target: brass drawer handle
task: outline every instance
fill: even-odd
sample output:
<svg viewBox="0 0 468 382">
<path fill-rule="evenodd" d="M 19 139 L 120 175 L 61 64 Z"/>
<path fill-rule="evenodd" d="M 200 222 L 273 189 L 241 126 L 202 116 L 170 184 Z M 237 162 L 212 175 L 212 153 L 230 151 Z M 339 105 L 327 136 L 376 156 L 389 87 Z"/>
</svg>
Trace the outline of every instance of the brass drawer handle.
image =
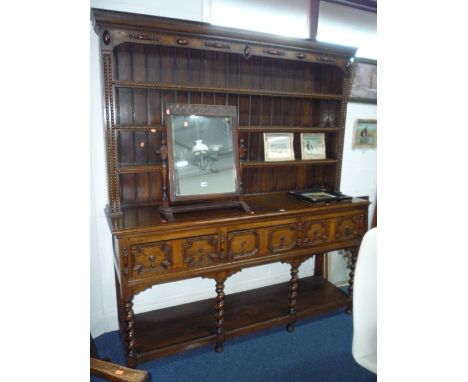
<svg viewBox="0 0 468 382">
<path fill-rule="evenodd" d="M 283 248 L 285 245 L 285 238 L 284 236 L 280 236 L 280 248 Z"/>
<path fill-rule="evenodd" d="M 242 241 L 241 243 L 242 253 L 244 256 L 246 252 L 246 249 L 245 248 L 247 244 L 246 241 Z"/>
<path fill-rule="evenodd" d="M 156 259 L 154 255 L 150 255 L 152 256 L 149 256 L 149 259 L 151 263 L 151 267 L 153 267 L 153 269 L 156 265 L 155 261 Z"/>
</svg>

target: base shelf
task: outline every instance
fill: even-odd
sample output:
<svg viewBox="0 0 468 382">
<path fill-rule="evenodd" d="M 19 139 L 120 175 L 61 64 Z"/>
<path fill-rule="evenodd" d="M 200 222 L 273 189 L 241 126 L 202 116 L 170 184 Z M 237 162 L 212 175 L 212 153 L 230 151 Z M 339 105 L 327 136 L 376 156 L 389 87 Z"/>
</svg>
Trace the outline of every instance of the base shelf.
<svg viewBox="0 0 468 382">
<path fill-rule="evenodd" d="M 215 343 L 215 336 L 216 328 L 214 315 L 215 311 L 214 306 L 215 302 L 214 298 L 135 315 L 134 348 L 138 363 L 202 346 Z M 288 323 L 288 298 L 289 282 L 287 282 L 225 296 L 224 325 L 227 339 L 275 326 Z M 298 294 L 296 308 L 298 319 L 309 317 L 347 307 L 348 295 L 332 284 L 322 278 L 307 277 L 299 280 Z"/>
</svg>

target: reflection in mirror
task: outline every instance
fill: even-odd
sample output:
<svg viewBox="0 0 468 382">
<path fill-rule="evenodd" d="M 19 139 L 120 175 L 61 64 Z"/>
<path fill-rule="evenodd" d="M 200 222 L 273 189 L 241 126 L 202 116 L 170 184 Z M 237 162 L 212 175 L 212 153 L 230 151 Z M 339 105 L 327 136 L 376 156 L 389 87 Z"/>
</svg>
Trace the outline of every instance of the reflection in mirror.
<svg viewBox="0 0 468 382">
<path fill-rule="evenodd" d="M 173 167 L 173 184 L 175 197 L 196 195 L 235 193 L 237 189 L 235 160 L 233 151 L 232 122 L 232 117 L 218 116 L 184 115 L 171 115 Z"/>
</svg>

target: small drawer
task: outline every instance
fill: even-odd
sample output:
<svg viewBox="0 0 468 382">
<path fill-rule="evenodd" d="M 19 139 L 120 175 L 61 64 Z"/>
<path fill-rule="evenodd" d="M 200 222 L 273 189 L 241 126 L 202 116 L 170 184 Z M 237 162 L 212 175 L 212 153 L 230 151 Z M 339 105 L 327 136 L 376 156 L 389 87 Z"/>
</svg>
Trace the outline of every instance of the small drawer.
<svg viewBox="0 0 468 382">
<path fill-rule="evenodd" d="M 290 224 L 286 225 L 282 225 L 272 228 L 268 228 L 268 250 L 273 253 L 287 251 L 292 249 L 296 247 L 297 233 L 297 228 L 296 224 Z"/>
<path fill-rule="evenodd" d="M 240 231 L 229 232 L 227 238 L 227 259 L 233 259 L 244 258 L 254 256 L 258 253 L 259 249 L 259 236 L 257 230 L 246 230 Z"/>
<path fill-rule="evenodd" d="M 305 246 L 312 246 L 322 244 L 330 240 L 330 231 L 331 223 L 330 219 L 325 221 L 308 221 L 304 222 L 304 235 L 302 245 Z"/>
<path fill-rule="evenodd" d="M 363 236 L 364 230 L 364 215 L 355 215 L 351 216 L 337 219 L 336 226 L 336 231 L 335 238 L 337 241 L 354 240 L 359 239 Z"/>
<path fill-rule="evenodd" d="M 203 266 L 211 264 L 217 261 L 221 258 L 218 248 L 218 235 L 214 234 L 215 235 L 208 235 L 188 238 L 184 241 L 182 259 L 184 263 L 191 267 Z"/>
<path fill-rule="evenodd" d="M 172 247 L 170 241 L 163 241 L 159 242 L 153 242 L 133 245 L 131 248 L 131 268 L 132 276 L 137 278 L 141 277 L 145 277 L 155 273 L 160 273 L 172 269 L 173 265 L 172 256 Z"/>
</svg>

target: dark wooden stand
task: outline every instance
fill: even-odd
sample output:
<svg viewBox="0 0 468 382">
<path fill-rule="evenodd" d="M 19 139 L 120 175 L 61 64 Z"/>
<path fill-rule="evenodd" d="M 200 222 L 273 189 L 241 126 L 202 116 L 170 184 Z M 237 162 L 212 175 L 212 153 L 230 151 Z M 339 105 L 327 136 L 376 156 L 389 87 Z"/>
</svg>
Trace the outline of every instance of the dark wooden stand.
<svg viewBox="0 0 468 382">
<path fill-rule="evenodd" d="M 361 239 L 367 228 L 368 201 L 360 199 L 333 204 L 311 205 L 287 197 L 287 191 L 323 188 L 339 192 L 340 185 L 346 109 L 350 85 L 350 60 L 356 49 L 298 39 L 283 38 L 192 22 L 102 10 L 92 10 L 92 22 L 100 40 L 103 106 L 105 126 L 109 200 L 106 212 L 113 237 L 119 326 L 128 365 L 134 367 L 138 362 L 212 343 L 217 351 L 222 352 L 226 339 L 280 324 L 292 331 L 297 320 L 337 309 L 351 308 L 353 272 Z M 203 205 L 195 207 L 170 207 L 168 198 L 167 175 L 167 104 L 234 105 L 237 112 L 240 163 L 239 176 L 245 197 L 234 208 L 208 209 Z M 196 277 L 213 279 L 213 299 L 135 315 L 133 309 L 133 297 L 150 286 Z M 245 268 L 282 261 L 290 265 L 291 279 L 287 283 L 225 296 L 224 285 L 227 278 Z M 352 249 L 350 291 L 347 295 L 323 278 L 321 268 L 323 253 L 340 249 Z M 265 162 L 263 133 L 293 133 L 294 161 Z M 301 134 L 320 133 L 325 135 L 326 160 L 301 160 Z M 300 279 L 299 265 L 312 256 L 318 260 L 314 277 Z"/>
<path fill-rule="evenodd" d="M 120 328 L 129 366 L 154 358 L 213 343 L 217 352 L 222 351 L 226 339 L 276 325 L 286 324 L 288 331 L 293 331 L 295 322 L 299 319 L 338 309 L 350 309 L 352 302 L 352 283 L 355 255 L 351 267 L 350 293 L 346 294 L 323 278 L 321 260 L 325 252 L 340 249 L 350 249 L 355 254 L 366 228 L 368 201 L 362 199 L 326 205 L 310 205 L 281 194 L 265 196 L 248 197 L 247 201 L 255 213 L 250 215 L 234 210 L 219 210 L 205 211 L 203 217 L 197 212 L 181 213 L 176 221 L 163 223 L 156 207 L 124 209 L 122 217 L 109 217 L 110 226 L 114 227 L 113 234 L 116 239 L 116 276 L 118 291 Z M 133 311 L 133 296 L 154 285 L 194 277 L 210 278 L 214 280 L 215 298 L 135 315 Z M 224 285 L 227 278 L 245 268 L 280 261 L 291 265 L 291 277 L 290 282 L 225 296 Z M 317 259 L 314 276 L 300 279 L 298 270 L 301 263 L 313 256 Z"/>
</svg>

